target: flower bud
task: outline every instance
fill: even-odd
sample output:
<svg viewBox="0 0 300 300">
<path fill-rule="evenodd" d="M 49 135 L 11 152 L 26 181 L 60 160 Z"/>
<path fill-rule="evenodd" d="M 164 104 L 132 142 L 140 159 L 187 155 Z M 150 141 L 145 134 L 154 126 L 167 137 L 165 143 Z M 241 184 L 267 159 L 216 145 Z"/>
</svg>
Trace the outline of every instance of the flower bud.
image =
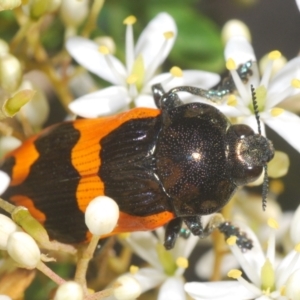
<svg viewBox="0 0 300 300">
<path fill-rule="evenodd" d="M 21 5 L 22 3 L 22 1 L 20 0 L 1 0 L 0 3 L 0 11 L 7 10 L 11 10 Z"/>
<path fill-rule="evenodd" d="M 24 12 L 34 20 L 36 20 L 40 18 L 42 16 L 48 13 L 49 13 L 49 8 L 51 8 L 52 0 L 29 0 L 28 3 L 28 4 L 22 6 Z"/>
<path fill-rule="evenodd" d="M 5 41 L 1 39 L 0 40 L 0 57 L 8 53 L 9 53 L 9 46 L 6 41 Z"/>
<path fill-rule="evenodd" d="M 43 91 L 40 89 L 33 86 L 30 81 L 24 80 L 21 86 L 21 89 L 34 90 L 35 90 L 35 93 L 30 101 L 25 104 L 20 110 L 20 112 L 16 115 L 19 120 L 22 117 L 20 116 L 25 117 L 30 124 L 33 128 L 40 127 L 44 124 L 48 117 L 50 108 L 49 109 L 49 104 L 45 95 Z"/>
<path fill-rule="evenodd" d="M 130 300 L 135 299 L 140 296 L 141 292 L 141 287 L 139 283 L 136 279 L 129 275 L 125 275 L 123 276 L 122 276 L 117 279 L 117 283 L 121 284 L 122 285 L 116 288 L 115 288 L 113 293 L 116 299 L 119 300 Z"/>
<path fill-rule="evenodd" d="M 6 250 L 8 238 L 10 234 L 17 231 L 21 231 L 21 228 L 17 226 L 18 225 L 11 220 L 11 219 L 6 216 L 2 214 L 0 214 L 0 249 L 2 250 Z"/>
<path fill-rule="evenodd" d="M 59 286 L 59 287 L 54 298 L 54 300 L 82 300 L 83 298 L 83 292 L 82 288 L 78 283 L 70 281 L 71 282 L 67 282 Z"/>
<path fill-rule="evenodd" d="M 9 296 L 5 295 L 0 295 L 0 300 L 12 300 Z"/>
<path fill-rule="evenodd" d="M 16 91 L 20 84 L 22 79 L 22 74 L 21 65 L 18 59 L 12 55 L 7 53 L 7 54 L 0 56 L 0 87 L 4 89 L 6 91 L 11 93 Z"/>
<path fill-rule="evenodd" d="M 4 103 L 3 107 L 1 107 L 1 113 L 0 118 L 11 117 L 12 117 L 26 104 L 32 99 L 35 93 L 35 91 L 31 90 L 23 90 L 16 92 L 13 96 L 7 99 Z"/>
<path fill-rule="evenodd" d="M 270 162 L 268 165 L 268 175 L 273 178 L 278 178 L 283 176 L 287 174 L 289 167 L 290 164 L 289 157 L 286 153 L 279 151 L 275 151 L 275 153 L 274 157 Z"/>
<path fill-rule="evenodd" d="M 10 256 L 22 267 L 31 269 L 36 267 L 40 260 L 40 251 L 36 243 L 33 238 L 24 232 L 14 232 L 9 235 L 7 243 L 7 250 Z"/>
<path fill-rule="evenodd" d="M 244 36 L 250 43 L 251 41 L 251 34 L 249 29 L 246 24 L 239 20 L 235 19 L 227 21 L 223 27 L 222 32 L 223 33 L 221 33 L 224 44 L 226 44 L 229 39 L 233 36 Z"/>
<path fill-rule="evenodd" d="M 51 13 L 56 12 L 59 8 L 61 4 L 62 0 L 52 0 L 50 4 L 49 3 L 48 12 Z"/>
<path fill-rule="evenodd" d="M 85 19 L 87 17 L 89 10 L 89 4 L 87 0 L 80 0 L 82 1 L 74 0 L 62 0 L 61 6 L 60 9 L 60 15 L 62 20 L 65 24 L 66 26 L 73 27 L 77 28 Z"/>
<path fill-rule="evenodd" d="M 3 157 L 4 155 L 20 146 L 22 143 L 20 140 L 12 136 L 3 136 L 1 137 L 0 138 L 0 157 Z M 0 187 L 2 184 L 1 177 L 0 180 Z M 1 187 L 0 189 L 0 193 L 2 191 Z"/>
<path fill-rule="evenodd" d="M 85 215 L 85 222 L 91 233 L 95 235 L 102 235 L 110 233 L 115 227 L 118 221 L 119 215 L 119 208 L 115 201 L 109 197 L 103 196 L 99 196 L 90 202 L 86 210 Z"/>
<path fill-rule="evenodd" d="M 0 195 L 6 190 L 10 182 L 10 178 L 5 172 L 1 171 L 0 172 Z"/>
</svg>

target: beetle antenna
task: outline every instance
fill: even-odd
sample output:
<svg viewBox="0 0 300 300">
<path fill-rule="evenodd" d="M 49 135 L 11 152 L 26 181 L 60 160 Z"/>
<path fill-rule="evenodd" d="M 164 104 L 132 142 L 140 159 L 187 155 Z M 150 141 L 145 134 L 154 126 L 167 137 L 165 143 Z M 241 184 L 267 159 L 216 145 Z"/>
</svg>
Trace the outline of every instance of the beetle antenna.
<svg viewBox="0 0 300 300">
<path fill-rule="evenodd" d="M 262 207 L 264 211 L 266 208 L 267 203 L 267 199 L 269 184 L 267 168 L 267 163 L 265 163 L 263 167 L 264 169 L 264 176 L 262 190 Z M 258 126 L 258 131 L 261 136 L 261 130 L 260 119 L 259 115 L 258 106 L 256 98 L 256 93 L 254 88 L 252 84 L 251 87 L 251 89 L 253 105 L 254 111 Z"/>
<path fill-rule="evenodd" d="M 256 93 L 254 88 L 252 84 L 251 86 L 251 90 L 253 106 L 256 120 L 257 120 L 258 127 L 258 131 L 261 136 L 261 130 L 259 114 L 257 101 L 256 98 Z"/>
</svg>

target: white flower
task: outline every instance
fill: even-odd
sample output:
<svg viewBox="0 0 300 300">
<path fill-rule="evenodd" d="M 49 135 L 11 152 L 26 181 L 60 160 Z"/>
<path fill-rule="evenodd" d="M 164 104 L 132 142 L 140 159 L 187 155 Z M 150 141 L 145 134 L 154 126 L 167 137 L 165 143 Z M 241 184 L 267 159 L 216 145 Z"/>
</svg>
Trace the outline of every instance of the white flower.
<svg viewBox="0 0 300 300">
<path fill-rule="evenodd" d="M 124 20 L 124 24 L 126 24 L 126 62 L 124 66 L 117 58 L 110 54 L 108 48 L 104 46 L 100 47 L 94 42 L 81 37 L 74 37 L 69 39 L 66 44 L 67 49 L 77 62 L 93 73 L 114 85 L 112 86 L 83 96 L 72 102 L 69 107 L 75 114 L 85 117 L 92 118 L 101 115 L 111 114 L 125 108 L 132 102 L 137 106 L 155 107 L 154 101 L 151 92 L 151 85 L 158 83 L 162 83 L 164 88 L 167 90 L 178 85 L 197 85 L 203 88 L 209 88 L 214 85 L 219 81 L 219 76 L 208 72 L 194 71 L 182 71 L 178 67 L 172 68 L 170 73 L 165 73 L 158 76 L 154 76 L 156 71 L 168 55 L 175 41 L 177 33 L 176 25 L 172 17 L 166 13 L 160 13 L 149 23 L 140 36 L 135 47 L 134 45 L 133 30 L 132 26 L 136 20 L 132 15 Z"/>
<path fill-rule="evenodd" d="M 174 248 L 168 251 L 163 247 L 164 235 L 165 232 L 163 228 L 156 229 L 157 238 L 152 232 L 132 232 L 125 242 L 138 256 L 147 262 L 151 266 L 142 268 L 132 267 L 131 273 L 140 284 L 143 292 L 154 288 L 160 286 L 157 300 L 164 300 L 182 300 L 186 299 L 186 295 L 184 291 L 184 279 L 183 274 L 188 266 L 188 258 L 199 239 L 199 237 L 191 235 L 188 239 L 178 238 Z"/>
<path fill-rule="evenodd" d="M 300 243 L 296 244 L 295 248 L 291 251 L 278 263 L 275 256 L 276 252 L 275 245 L 275 232 L 278 227 L 278 223 L 273 219 L 269 219 L 268 224 L 271 229 L 267 243 L 267 247 L 266 254 L 264 254 L 256 236 L 249 228 L 243 230 L 247 232 L 247 236 L 252 239 L 254 247 L 249 251 L 243 253 L 235 243 L 235 239 L 232 237 L 228 239 L 228 243 L 232 252 L 250 281 L 247 281 L 241 277 L 241 272 L 238 270 L 231 270 L 228 274 L 228 276 L 238 280 L 236 281 L 231 281 L 200 283 L 194 282 L 185 284 L 185 289 L 193 298 L 198 300 L 203 299 L 238 300 L 257 299 L 272 300 L 276 299 L 285 300 L 295 300 L 299 299 L 298 287 L 299 283 L 295 285 L 295 280 L 299 278 L 300 264 Z M 297 241 L 300 239 L 293 240 L 294 233 L 295 233 L 294 227 L 299 228 L 299 216 L 300 206 L 295 214 L 290 226 L 292 240 Z M 297 297 L 291 296 L 297 294 Z"/>
<path fill-rule="evenodd" d="M 227 62 L 227 67 L 230 71 L 238 92 L 237 96 L 230 95 L 228 98 L 229 105 L 221 105 L 220 108 L 228 117 L 240 117 L 239 122 L 249 125 L 257 132 L 257 124 L 253 110 L 251 91 L 250 87 L 252 84 L 256 91 L 257 102 L 261 120 L 262 132 L 265 135 L 264 123 L 270 127 L 279 134 L 298 151 L 300 152 L 300 139 L 295 138 L 300 130 L 300 119 L 297 115 L 276 106 L 285 99 L 300 92 L 300 57 L 296 57 L 290 61 L 279 71 L 271 78 L 273 64 L 275 60 L 280 58 L 281 55 L 279 51 L 274 51 L 269 53 L 269 61 L 262 76 L 260 77 L 253 48 L 245 38 L 240 36 L 235 36 L 230 39 L 226 45 L 225 52 L 225 58 Z M 239 65 L 251 60 L 253 63 L 252 69 L 253 73 L 246 84 L 242 82 L 235 69 Z"/>
</svg>

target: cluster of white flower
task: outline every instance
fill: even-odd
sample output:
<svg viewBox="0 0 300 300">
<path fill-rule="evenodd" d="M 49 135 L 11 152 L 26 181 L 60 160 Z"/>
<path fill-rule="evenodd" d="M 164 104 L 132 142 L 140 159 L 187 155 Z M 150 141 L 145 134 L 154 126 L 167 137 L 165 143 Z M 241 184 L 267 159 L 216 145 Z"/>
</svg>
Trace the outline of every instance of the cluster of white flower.
<svg viewBox="0 0 300 300">
<path fill-rule="evenodd" d="M 275 233 L 279 226 L 275 219 L 270 219 L 266 255 L 262 250 L 259 240 L 252 230 L 246 226 L 239 226 L 253 242 L 253 248 L 245 253 L 236 244 L 236 237 L 232 236 L 227 241 L 228 246 L 249 280 L 244 279 L 240 270 L 235 269 L 229 270 L 228 276 L 236 280 L 216 282 L 194 282 L 186 283 L 183 275 L 189 264 L 188 258 L 198 242 L 198 237 L 192 235 L 187 239 L 178 239 L 174 249 L 167 251 L 163 248 L 164 228 L 156 229 L 155 235 L 150 232 L 136 232 L 121 240 L 123 244 L 148 263 L 149 267 L 140 268 L 132 266 L 129 272 L 116 279 L 116 286 L 107 299 L 127 300 L 134 299 L 152 288 L 159 287 L 158 299 L 186 299 L 186 292 L 194 299 L 237 300 L 249 299 L 270 300 L 300 300 L 300 205 L 290 223 L 290 239 L 295 248 L 282 257 L 277 257 L 276 252 Z M 88 70 L 111 84 L 111 86 L 80 97 L 68 106 L 74 114 L 87 118 L 92 118 L 115 113 L 133 106 L 156 107 L 151 92 L 151 86 L 160 82 L 166 91 L 177 86 L 195 86 L 205 89 L 210 89 L 220 81 L 220 76 L 209 72 L 193 70 L 182 70 L 175 65 L 169 72 L 157 75 L 159 68 L 170 52 L 177 36 L 176 23 L 168 13 L 160 13 L 150 22 L 134 46 L 133 25 L 137 20 L 132 15 L 124 20 L 126 27 L 126 60 L 125 65 L 115 57 L 109 47 L 73 34 L 83 18 L 68 12 L 68 1 L 63 1 L 61 7 L 62 20 L 67 24 L 69 29 L 67 36 L 73 36 L 67 40 L 66 47 L 70 54 L 77 62 Z M 235 94 L 225 95 L 221 101 L 214 105 L 230 118 L 235 118 L 237 122 L 247 124 L 257 131 L 257 122 L 253 107 L 250 85 L 255 88 L 263 135 L 265 135 L 265 124 L 277 132 L 293 147 L 300 153 L 300 139 L 294 138 L 300 129 L 300 118 L 294 113 L 277 106 L 290 97 L 300 94 L 300 57 L 294 58 L 276 70 L 275 63 L 284 61 L 279 51 L 271 51 L 264 60 L 263 72 L 259 72 L 258 63 L 248 37 L 242 35 L 245 30 L 234 26 L 235 35 L 228 37 L 225 48 L 226 65 L 233 79 L 236 89 Z M 0 249 L 7 251 L 10 257 L 21 267 L 30 269 L 37 268 L 43 271 L 42 263 L 43 257 L 35 240 L 9 218 L 0 213 Z M 119 214 L 119 208 L 115 201 L 106 196 L 99 196 L 89 203 L 85 213 L 85 222 L 92 236 L 86 255 L 91 257 L 101 236 L 111 233 L 117 225 Z M 85 285 L 77 282 L 61 280 L 54 299 L 59 300 L 73 300 L 90 299 Z M 245 83 L 237 74 L 237 66 L 252 61 L 252 74 Z M 9 177 L 0 170 L 0 195 L 4 192 L 9 183 Z M 82 16 L 87 17 L 87 1 L 79 2 Z M 6 1 L 7 6 L 11 8 L 21 5 L 21 1 Z M 31 2 L 24 9 L 32 13 Z M 204 99 L 193 99 L 193 101 L 207 101 Z M 0 300 L 9 299 L 0 295 Z"/>
</svg>

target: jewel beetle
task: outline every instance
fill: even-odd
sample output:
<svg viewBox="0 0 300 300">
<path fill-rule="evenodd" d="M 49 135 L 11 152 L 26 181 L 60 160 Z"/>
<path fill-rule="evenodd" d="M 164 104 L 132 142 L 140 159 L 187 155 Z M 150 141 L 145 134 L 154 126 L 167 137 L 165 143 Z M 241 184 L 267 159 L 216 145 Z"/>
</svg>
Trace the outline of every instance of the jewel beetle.
<svg viewBox="0 0 300 300">
<path fill-rule="evenodd" d="M 44 225 L 51 239 L 73 244 L 89 241 L 90 235 L 84 221 L 84 212 L 89 202 L 98 195 L 106 195 L 114 199 L 120 207 L 120 217 L 117 226 L 112 234 L 131 231 L 150 230 L 166 224 L 165 248 L 172 249 L 183 221 L 194 235 L 202 235 L 201 216 L 218 211 L 228 202 L 238 186 L 244 185 L 258 178 L 274 154 L 273 144 L 260 134 L 255 134 L 251 128 L 243 124 L 232 125 L 224 115 L 212 105 L 197 102 L 185 104 L 180 100 L 178 93 L 183 91 L 208 98 L 208 91 L 192 87 L 179 87 L 165 93 L 158 83 L 152 88 L 157 109 L 137 108 L 113 116 L 94 119 L 80 119 L 53 125 L 27 140 L 18 148 L 6 156 L 0 168 L 11 176 L 10 186 L 2 197 L 14 204 L 27 207 L 33 216 Z"/>
</svg>

